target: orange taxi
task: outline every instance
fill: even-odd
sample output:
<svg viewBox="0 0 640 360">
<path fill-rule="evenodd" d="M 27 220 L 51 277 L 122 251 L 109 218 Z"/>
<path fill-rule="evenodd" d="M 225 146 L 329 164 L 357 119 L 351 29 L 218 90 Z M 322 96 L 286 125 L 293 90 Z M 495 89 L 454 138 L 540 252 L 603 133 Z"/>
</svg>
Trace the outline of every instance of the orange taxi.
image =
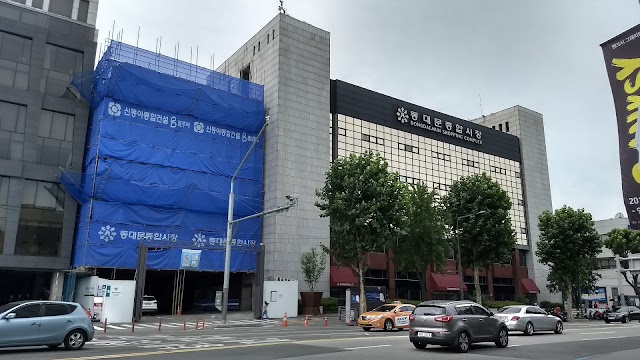
<svg viewBox="0 0 640 360">
<path fill-rule="evenodd" d="M 409 328 L 409 317 L 415 308 L 415 306 L 410 304 L 403 304 L 395 301 L 394 303 L 382 305 L 368 312 L 361 314 L 358 318 L 358 326 L 362 327 L 364 331 L 369 331 L 373 328 L 382 329 L 385 331 L 389 331 L 395 328 L 400 329 Z"/>
</svg>

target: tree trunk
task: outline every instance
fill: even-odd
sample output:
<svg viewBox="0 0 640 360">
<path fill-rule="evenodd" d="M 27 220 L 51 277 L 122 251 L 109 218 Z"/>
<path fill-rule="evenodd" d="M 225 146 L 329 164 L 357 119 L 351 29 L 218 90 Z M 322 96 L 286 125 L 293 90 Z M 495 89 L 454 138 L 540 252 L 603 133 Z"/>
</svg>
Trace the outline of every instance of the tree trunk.
<svg viewBox="0 0 640 360">
<path fill-rule="evenodd" d="M 359 314 L 363 314 L 367 311 L 366 302 L 366 293 L 365 289 L 364 276 L 365 272 L 364 265 L 361 261 L 358 265 L 358 275 L 359 279 L 360 295 L 359 310 Z"/>
<path fill-rule="evenodd" d="M 431 286 L 429 278 L 426 275 L 424 271 L 421 274 L 422 281 L 424 282 L 423 286 L 424 292 L 424 297 L 423 295 L 424 300 L 431 300 L 432 297 L 430 293 Z"/>
<path fill-rule="evenodd" d="M 476 267 L 473 268 L 474 278 L 474 283 L 475 291 L 476 303 L 483 305 L 482 304 L 482 295 L 479 280 L 479 269 Z"/>
<path fill-rule="evenodd" d="M 573 287 L 571 281 L 567 280 L 567 290 L 566 288 L 567 294 L 567 306 L 566 310 L 567 314 L 567 321 L 572 321 L 573 319 Z"/>
<path fill-rule="evenodd" d="M 628 275 L 626 270 L 622 270 L 621 272 L 626 282 L 632 287 L 634 291 L 637 296 L 640 296 L 640 290 L 638 286 L 638 277 L 640 274 L 632 274 L 632 277 L 633 281 L 629 280 Z"/>
</svg>

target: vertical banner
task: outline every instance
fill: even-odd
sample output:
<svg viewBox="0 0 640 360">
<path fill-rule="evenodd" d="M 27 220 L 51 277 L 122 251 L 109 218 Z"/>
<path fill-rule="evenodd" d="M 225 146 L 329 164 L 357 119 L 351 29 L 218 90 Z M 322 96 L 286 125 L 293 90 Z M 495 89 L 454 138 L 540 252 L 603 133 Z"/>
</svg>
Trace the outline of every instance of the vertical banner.
<svg viewBox="0 0 640 360">
<path fill-rule="evenodd" d="M 618 130 L 620 163 L 623 195 L 631 229 L 640 229 L 640 137 L 638 133 L 638 114 L 640 102 L 640 24 L 632 28 L 601 45 L 615 105 Z"/>
</svg>

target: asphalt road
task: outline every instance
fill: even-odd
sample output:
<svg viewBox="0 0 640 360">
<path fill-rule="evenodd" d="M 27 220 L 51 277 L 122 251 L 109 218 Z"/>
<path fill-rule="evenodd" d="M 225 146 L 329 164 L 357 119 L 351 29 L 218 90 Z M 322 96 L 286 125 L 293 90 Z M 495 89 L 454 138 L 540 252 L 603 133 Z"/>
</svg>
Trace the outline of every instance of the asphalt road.
<svg viewBox="0 0 640 360">
<path fill-rule="evenodd" d="M 299 359 L 392 359 L 396 358 L 411 359 L 458 359 L 462 358 L 486 360 L 493 359 L 569 359 L 573 360 L 596 359 L 638 359 L 640 355 L 640 323 L 620 324 L 605 324 L 600 322 L 565 323 L 565 331 L 562 335 L 548 334 L 539 334 L 529 337 L 517 333 L 511 334 L 509 348 L 499 349 L 492 344 L 475 344 L 468 354 L 458 354 L 447 348 L 431 346 L 424 350 L 417 350 L 408 342 L 408 331 L 366 333 L 357 328 L 338 325 L 327 327 L 290 327 L 285 329 L 275 326 L 220 329 L 208 328 L 204 330 L 166 333 L 100 334 L 81 351 L 70 352 L 61 347 L 55 350 L 44 348 L 14 349 L 0 349 L 0 359 L 23 360 L 97 360 L 101 359 L 196 360 L 224 357 L 231 360 L 250 359 L 254 360 Z"/>
</svg>

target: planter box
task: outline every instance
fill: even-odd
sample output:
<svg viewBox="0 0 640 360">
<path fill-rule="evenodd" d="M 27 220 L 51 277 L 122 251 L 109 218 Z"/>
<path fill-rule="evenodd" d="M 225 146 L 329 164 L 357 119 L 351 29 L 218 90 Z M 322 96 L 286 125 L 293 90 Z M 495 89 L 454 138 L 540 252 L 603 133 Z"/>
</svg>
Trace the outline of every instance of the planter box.
<svg viewBox="0 0 640 360">
<path fill-rule="evenodd" d="M 302 303 L 302 310 L 301 314 L 304 315 L 314 315 L 312 316 L 320 315 L 320 308 L 322 296 L 323 292 L 300 292 Z"/>
</svg>

